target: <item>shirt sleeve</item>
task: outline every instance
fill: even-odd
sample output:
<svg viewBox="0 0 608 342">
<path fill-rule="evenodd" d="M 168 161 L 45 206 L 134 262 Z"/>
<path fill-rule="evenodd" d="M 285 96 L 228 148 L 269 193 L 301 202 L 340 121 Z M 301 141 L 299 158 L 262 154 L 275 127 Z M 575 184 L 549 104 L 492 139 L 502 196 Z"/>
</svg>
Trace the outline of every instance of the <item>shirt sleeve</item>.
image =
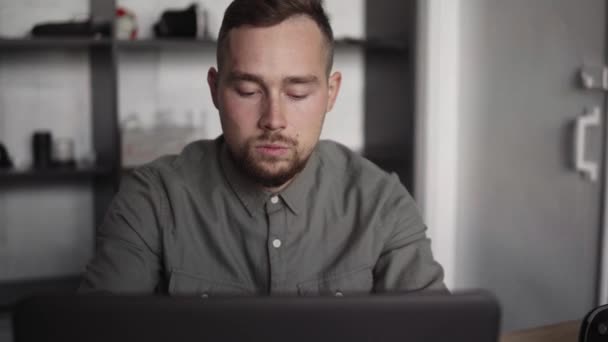
<svg viewBox="0 0 608 342">
<path fill-rule="evenodd" d="M 443 281 L 443 268 L 433 257 L 430 240 L 426 235 L 426 229 L 415 203 L 405 188 L 399 181 L 397 176 L 393 175 L 393 190 L 385 204 L 384 214 L 385 220 L 382 228 L 388 232 L 383 248 L 374 268 L 374 292 L 435 290 L 440 291 L 448 291 Z"/>
<path fill-rule="evenodd" d="M 79 292 L 84 293 L 99 292 L 129 294 L 149 294 L 155 292 L 159 283 L 162 269 L 161 264 L 161 246 L 160 227 L 162 223 L 163 199 L 159 190 L 159 183 L 152 170 L 141 168 L 124 177 L 118 193 L 113 200 L 102 224 L 96 233 L 96 247 L 94 257 L 87 267 Z"/>
</svg>

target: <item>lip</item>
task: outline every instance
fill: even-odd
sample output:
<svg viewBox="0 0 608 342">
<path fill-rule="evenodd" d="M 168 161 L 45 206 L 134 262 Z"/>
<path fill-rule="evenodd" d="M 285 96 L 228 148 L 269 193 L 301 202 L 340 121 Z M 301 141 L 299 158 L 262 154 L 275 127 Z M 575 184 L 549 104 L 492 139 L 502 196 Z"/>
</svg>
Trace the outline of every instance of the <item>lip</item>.
<svg viewBox="0 0 608 342">
<path fill-rule="evenodd" d="M 284 154 L 289 150 L 288 146 L 275 144 L 264 144 L 256 146 L 256 150 L 257 150 L 263 154 L 273 156 L 280 156 Z"/>
<path fill-rule="evenodd" d="M 288 146 L 284 145 L 276 144 L 261 144 L 257 146 L 257 148 L 272 149 L 288 149 Z"/>
</svg>

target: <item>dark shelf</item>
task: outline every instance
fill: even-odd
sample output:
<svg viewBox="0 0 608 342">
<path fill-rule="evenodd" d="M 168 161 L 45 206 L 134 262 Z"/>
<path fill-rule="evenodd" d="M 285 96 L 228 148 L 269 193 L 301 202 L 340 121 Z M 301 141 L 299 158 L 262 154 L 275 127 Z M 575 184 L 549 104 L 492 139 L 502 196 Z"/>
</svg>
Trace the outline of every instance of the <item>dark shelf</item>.
<svg viewBox="0 0 608 342">
<path fill-rule="evenodd" d="M 382 52 L 404 54 L 408 52 L 407 44 L 403 41 L 395 39 L 394 40 L 388 39 L 375 39 L 373 38 L 369 39 L 347 38 L 339 38 L 335 40 L 336 48 L 347 47 L 359 47 L 371 52 Z"/>
<path fill-rule="evenodd" d="M 122 49 L 129 50 L 152 49 L 177 48 L 183 49 L 192 48 L 205 49 L 216 48 L 217 43 L 215 40 L 207 39 L 172 38 L 174 39 L 152 39 L 130 40 L 114 40 L 116 46 Z"/>
<path fill-rule="evenodd" d="M 86 38 L 66 37 L 62 38 L 56 37 L 58 38 L 23 38 L 19 39 L 5 38 L 0 38 L 0 50 L 9 49 L 35 49 L 40 48 L 44 49 L 55 48 L 86 48 L 96 46 L 105 46 L 110 47 L 112 43 L 112 40 L 104 38 L 97 39 L 93 38 Z"/>
<path fill-rule="evenodd" d="M 153 39 L 131 40 L 115 40 L 116 45 L 122 49 L 136 50 L 145 49 L 183 48 L 194 48 L 215 49 L 217 45 L 217 41 L 210 39 L 206 39 L 202 40 L 198 39 L 174 38 L 176 39 Z M 361 39 L 341 38 L 336 40 L 336 48 L 343 48 L 354 47 L 361 48 L 372 51 L 385 52 L 404 53 L 408 51 L 405 43 L 397 40 L 375 39 Z"/>
<path fill-rule="evenodd" d="M 57 49 L 74 48 L 105 47 L 117 46 L 119 49 L 128 50 L 167 49 L 167 48 L 184 49 L 194 48 L 201 49 L 215 49 L 217 45 L 217 41 L 210 39 L 190 39 L 184 38 L 162 39 L 120 40 L 105 38 L 95 39 L 97 38 L 56 37 L 58 38 L 0 38 L 0 49 L 46 49 L 53 48 Z M 407 44 L 401 40 L 340 38 L 336 40 L 336 48 L 340 48 L 357 47 L 374 52 L 382 52 L 407 53 Z"/>
<path fill-rule="evenodd" d="M 30 181 L 34 182 L 43 181 L 64 181 L 87 180 L 100 176 L 112 176 L 112 170 L 101 168 L 79 169 L 65 169 L 57 168 L 59 169 L 37 170 L 0 170 L 0 182 L 17 182 Z"/>
</svg>

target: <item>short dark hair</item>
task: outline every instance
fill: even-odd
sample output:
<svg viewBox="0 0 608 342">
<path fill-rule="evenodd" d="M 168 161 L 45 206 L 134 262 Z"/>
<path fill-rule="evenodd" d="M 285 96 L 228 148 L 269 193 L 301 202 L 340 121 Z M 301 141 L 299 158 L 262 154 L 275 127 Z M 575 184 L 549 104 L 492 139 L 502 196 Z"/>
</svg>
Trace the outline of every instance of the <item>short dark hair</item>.
<svg viewBox="0 0 608 342">
<path fill-rule="evenodd" d="M 326 13 L 323 6 L 323 0 L 234 0 L 226 9 L 220 30 L 218 39 L 217 60 L 218 68 L 221 68 L 227 47 L 228 35 L 231 30 L 239 27 L 247 25 L 255 27 L 268 27 L 276 25 L 292 17 L 301 15 L 306 16 L 313 20 L 318 26 L 327 42 L 328 52 L 328 57 L 327 74 L 331 71 L 333 65 L 334 47 L 334 39 L 333 32 L 328 15 Z"/>
</svg>

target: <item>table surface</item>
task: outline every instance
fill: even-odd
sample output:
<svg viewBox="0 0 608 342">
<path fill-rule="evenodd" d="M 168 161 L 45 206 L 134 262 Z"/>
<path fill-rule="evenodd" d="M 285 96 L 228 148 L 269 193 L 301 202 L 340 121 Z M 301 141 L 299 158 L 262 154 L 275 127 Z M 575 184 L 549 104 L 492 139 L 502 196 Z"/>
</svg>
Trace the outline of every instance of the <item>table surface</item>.
<svg viewBox="0 0 608 342">
<path fill-rule="evenodd" d="M 508 333 L 501 336 L 500 342 L 578 342 L 578 334 L 580 326 L 580 321 L 571 321 L 558 324 L 537 328 Z"/>
</svg>

